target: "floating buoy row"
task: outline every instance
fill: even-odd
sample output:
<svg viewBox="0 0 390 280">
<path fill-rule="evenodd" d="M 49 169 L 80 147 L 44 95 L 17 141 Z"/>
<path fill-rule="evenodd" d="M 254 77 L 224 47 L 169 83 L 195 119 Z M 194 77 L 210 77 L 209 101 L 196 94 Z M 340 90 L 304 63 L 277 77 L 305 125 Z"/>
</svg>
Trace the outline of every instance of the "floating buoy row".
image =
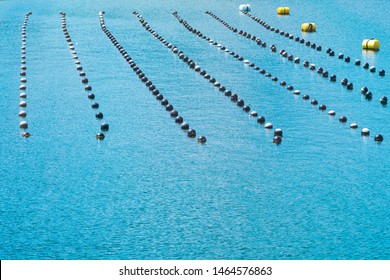
<svg viewBox="0 0 390 280">
<path fill-rule="evenodd" d="M 177 12 L 173 13 L 173 14 L 178 20 L 186 29 L 195 34 L 199 37 L 204 39 L 215 45 L 221 49 L 226 49 L 223 45 L 219 44 L 207 37 L 202 33 L 191 26 L 183 19 L 178 16 Z M 239 60 L 244 60 L 244 64 L 249 64 L 253 69 L 270 78 L 273 76 L 262 69 L 260 71 L 258 67 L 253 64 L 248 61 L 250 60 L 238 59 L 242 57 L 235 53 L 230 50 L 230 54 Z M 221 22 L 228 28 L 234 32 L 235 28 L 231 26 L 218 17 L 209 11 L 205 12 Z M 289 57 L 289 61 L 293 61 L 296 63 L 300 63 L 300 59 L 297 57 L 290 56 L 283 50 L 281 50 L 280 53 L 283 57 Z M 347 89 L 352 90 L 353 88 L 353 84 L 348 82 L 348 80 L 344 78 L 341 82 Z M 315 69 L 315 65 L 311 64 L 307 61 L 303 62 L 304 67 L 314 71 Z M 294 87 L 291 85 L 286 87 L 288 91 L 293 91 L 294 95 L 299 95 L 302 93 L 298 90 L 294 90 Z M 318 68 L 317 73 L 321 74 L 327 78 L 329 73 L 321 68 Z M 342 115 L 339 119 L 340 123 L 347 123 L 347 117 Z M 320 104 L 318 107 L 320 111 L 324 111 L 328 108 L 324 104 Z M 310 102 L 313 106 L 317 106 L 319 104 L 318 100 L 314 99 Z M 334 116 L 337 114 L 334 110 L 330 110 L 327 115 Z M 352 123 L 350 126 L 351 129 L 355 129 L 358 127 L 356 123 Z M 311 96 L 307 95 L 303 95 L 303 100 L 309 100 Z M 269 46 L 273 52 L 276 52 L 276 47 L 273 45 Z M 336 81 L 336 75 L 331 75 L 331 81 Z M 283 87 L 287 85 L 286 81 L 281 81 L 280 84 Z M 256 37 L 254 36 L 250 37 L 244 36 L 255 41 Z M 387 102 L 387 97 L 382 97 L 383 102 Z M 247 32 L 240 30 L 238 34 L 243 34 Z M 276 82 L 279 78 L 275 77 L 271 79 Z M 366 136 L 370 135 L 362 132 L 362 136 Z M 380 139 L 379 137 L 374 139 Z"/>
<path fill-rule="evenodd" d="M 295 42 L 299 43 L 304 44 L 309 47 L 318 51 L 322 51 L 323 47 L 313 42 L 307 41 L 292 34 L 271 26 L 264 21 L 257 17 L 252 15 L 248 11 L 243 13 L 269 31 L 274 32 L 291 40 L 295 40 Z M 372 49 L 379 48 L 379 41 L 374 39 L 364 40 L 362 44 L 364 48 L 368 49 Z M 314 23 L 307 23 L 302 26 L 302 31 L 315 31 L 316 27 Z M 350 63 L 352 59 L 348 56 L 344 56 L 341 52 L 338 57 L 341 61 L 343 59 L 345 63 Z M 375 65 L 370 68 L 368 63 L 363 63 L 363 69 L 370 69 L 370 72 L 375 72 L 376 70 Z M 326 52 L 331 57 L 335 56 L 335 51 L 330 48 L 326 48 Z M 356 58 L 355 62 L 355 66 L 359 66 L 362 64 L 360 60 Z M 379 70 L 379 76 L 385 76 L 385 70 Z"/>
<path fill-rule="evenodd" d="M 189 138 L 196 138 L 196 129 L 191 129 L 188 123 L 184 121 L 183 117 L 179 115 L 178 111 L 175 110 L 173 106 L 160 92 L 152 82 L 137 65 L 127 52 L 119 43 L 116 39 L 107 28 L 105 24 L 104 16 L 105 12 L 99 12 L 99 17 L 101 29 L 110 40 L 130 66 L 133 70 L 138 76 L 141 81 L 147 86 L 149 90 L 160 104 L 165 107 L 165 110 L 169 113 L 172 118 L 174 118 L 176 123 L 180 124 L 182 130 L 186 131 Z M 207 140 L 205 136 L 201 136 L 197 139 L 199 143 L 205 143 Z"/>
<path fill-rule="evenodd" d="M 328 77 L 330 82 L 336 82 L 338 76 L 334 74 L 330 75 L 328 71 L 321 67 L 318 67 L 318 69 L 315 64 L 310 64 L 308 60 L 303 61 L 303 66 L 309 70 L 314 71 L 317 69 L 317 73 L 327 80 Z M 243 30 L 238 30 L 238 34 L 242 35 L 245 38 L 255 42 L 265 48 L 266 43 L 262 41 L 254 35 L 252 35 L 247 32 Z M 280 55 L 285 58 L 288 58 L 288 61 L 294 62 L 296 64 L 300 64 L 302 60 L 298 57 L 294 57 L 294 55 L 290 54 L 283 49 L 280 51 Z M 236 33 L 238 29 L 230 25 L 222 19 L 207 10 L 206 13 L 215 19 L 220 22 L 227 28 L 233 32 Z M 341 79 L 341 84 L 346 87 L 347 90 L 353 90 L 353 83 L 346 78 Z M 275 45 L 273 44 L 270 46 L 271 52 L 276 53 L 277 49 Z M 370 101 L 372 98 L 372 94 L 371 92 L 365 96 L 366 100 Z M 380 102 L 383 106 L 382 100 L 383 96 L 380 100 Z M 286 36 L 293 36 L 287 33 Z"/>
<path fill-rule="evenodd" d="M 27 68 L 26 63 L 26 39 L 27 37 L 26 30 L 30 14 L 31 16 L 33 12 L 28 12 L 25 16 L 24 21 L 21 32 L 22 41 L 21 50 L 21 69 L 20 76 L 21 76 L 20 80 L 21 84 L 19 88 L 20 92 L 19 96 L 20 100 L 19 107 L 20 107 L 19 116 L 21 119 L 19 126 L 22 131 L 21 136 L 27 138 L 32 135 L 27 131 L 28 127 L 28 122 L 24 119 L 27 117 L 27 113 L 25 109 L 27 106 L 26 98 L 27 98 L 26 92 L 27 86 L 26 88 L 27 79 L 25 78 L 27 74 L 26 73 Z"/>
<path fill-rule="evenodd" d="M 66 14 L 65 12 L 60 12 L 62 19 L 62 29 L 70 51 L 80 78 L 85 90 L 88 94 L 87 97 L 91 102 L 91 108 L 95 110 L 99 109 L 99 103 L 95 101 L 95 94 L 91 92 L 92 90 L 92 86 L 88 84 L 89 81 L 84 71 L 73 43 L 67 29 Z M 100 131 L 96 135 L 96 139 L 103 140 L 105 136 L 104 132 L 107 132 L 109 129 L 109 124 L 103 121 L 100 126 Z M 100 121 L 102 120 L 104 116 L 102 112 L 98 111 L 95 114 L 95 118 Z"/>
<path fill-rule="evenodd" d="M 166 40 L 149 26 L 147 21 L 145 21 L 141 15 L 137 12 L 133 12 L 134 15 L 136 15 L 142 25 L 146 30 L 163 44 L 182 60 L 183 62 L 188 64 L 189 68 L 205 78 L 207 80 L 216 88 L 221 92 L 233 102 L 236 103 L 237 107 L 242 108 L 243 111 L 249 114 L 250 117 L 257 117 L 257 122 L 262 125 L 265 123 L 265 117 L 262 116 L 258 117 L 258 113 L 255 111 L 251 111 L 250 105 L 245 105 L 245 101 L 226 87 L 219 82 L 198 65 L 194 61 L 184 54 L 184 52 L 180 50 L 175 46 Z M 267 129 L 273 129 L 273 123 L 267 123 L 263 126 Z M 177 15 L 177 12 L 172 13 Z M 192 30 L 196 33 L 198 31 Z M 281 142 L 279 140 L 278 144 Z"/>
<path fill-rule="evenodd" d="M 290 8 L 288 7 L 278 7 L 277 10 L 277 14 L 280 15 L 289 15 L 290 13 Z"/>
</svg>

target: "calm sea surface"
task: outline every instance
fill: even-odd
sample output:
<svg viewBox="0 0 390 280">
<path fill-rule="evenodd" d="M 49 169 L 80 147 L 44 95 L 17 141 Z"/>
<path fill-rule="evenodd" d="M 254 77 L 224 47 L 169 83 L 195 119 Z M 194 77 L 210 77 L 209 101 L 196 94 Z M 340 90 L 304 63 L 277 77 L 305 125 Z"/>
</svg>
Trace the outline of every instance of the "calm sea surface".
<svg viewBox="0 0 390 280">
<path fill-rule="evenodd" d="M 380 96 L 389 95 L 390 55 L 390 21 L 387 0 L 292 1 L 251 1 L 253 14 L 273 26 L 324 46 L 321 53 L 269 31 L 238 11 L 239 1 L 160 1 L 122 0 L 52 1 L 36 0 L 32 1 L 0 1 L 0 248 L 0 259 L 390 259 L 390 109 L 380 104 Z M 277 128 L 283 128 L 284 137 L 281 145 L 272 144 L 273 133 L 257 123 L 146 31 L 132 13 L 137 10 L 158 33 L 180 49 L 225 86 L 239 95 Z M 100 29 L 98 11 L 105 11 L 106 26 L 150 79 L 197 133 L 208 138 L 204 146 L 193 139 L 189 139 L 139 79 Z M 94 93 L 110 129 L 104 141 L 95 140 L 101 121 L 96 120 L 62 32 L 60 10 L 67 13 L 68 30 Z M 227 54 L 190 33 L 171 15 L 174 11 L 203 33 L 299 89 L 302 95 L 297 96 Z M 19 107 L 21 29 L 25 14 L 33 11 L 28 21 L 26 57 L 27 65 L 27 119 L 31 138 L 21 138 Z M 317 74 L 280 56 L 281 48 L 338 76 L 334 84 Z M 234 26 L 267 41 L 267 48 L 258 47 L 254 42 L 233 33 L 206 13 L 207 9 Z M 361 51 L 361 40 L 372 37 L 381 40 L 381 50 L 375 53 Z M 302 98 L 306 93 L 328 107 L 323 113 Z M 302 34 L 299 28 L 303 22 L 316 22 L 317 33 Z M 378 67 L 375 74 L 354 65 L 355 58 Z M 291 15 L 284 17 L 275 15 L 279 5 L 290 6 Z M 374 98 L 368 102 L 360 93 L 361 86 L 368 86 Z M 354 83 L 354 91 L 348 91 L 339 82 L 344 76 Z M 352 58 L 349 64 L 337 58 L 340 51 Z M 371 137 L 362 137 L 359 132 L 365 126 L 371 130 Z M 375 143 L 374 136 L 380 132 L 384 137 L 382 144 Z M 328 46 L 335 50 L 335 57 L 330 57 L 324 52 Z M 342 125 L 337 119 L 342 115 L 348 116 L 348 122 Z M 350 122 L 359 123 L 359 130 L 350 130 Z M 328 109 L 336 110 L 336 117 L 327 116 Z M 385 78 L 378 75 L 379 69 L 387 70 Z M 268 49 L 274 43 L 278 50 L 274 54 Z"/>
</svg>

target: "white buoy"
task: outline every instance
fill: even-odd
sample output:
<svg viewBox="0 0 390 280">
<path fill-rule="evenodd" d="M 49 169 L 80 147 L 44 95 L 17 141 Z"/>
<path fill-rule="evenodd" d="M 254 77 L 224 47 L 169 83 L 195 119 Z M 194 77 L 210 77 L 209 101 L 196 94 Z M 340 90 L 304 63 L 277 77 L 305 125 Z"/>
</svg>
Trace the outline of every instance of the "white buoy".
<svg viewBox="0 0 390 280">
<path fill-rule="evenodd" d="M 20 124 L 20 128 L 25 129 L 29 128 L 28 127 L 28 123 L 25 121 L 21 121 Z"/>
<path fill-rule="evenodd" d="M 336 112 L 334 110 L 330 110 L 328 113 L 328 115 L 333 116 L 335 116 Z"/>
<path fill-rule="evenodd" d="M 272 129 L 273 127 L 272 123 L 267 123 L 263 126 L 267 129 Z"/>
<path fill-rule="evenodd" d="M 244 64 L 249 64 L 249 60 L 245 59 L 244 62 Z"/>
<path fill-rule="evenodd" d="M 239 10 L 242 12 L 246 12 L 251 11 L 251 5 L 249 4 L 242 4 L 239 6 Z"/>
</svg>

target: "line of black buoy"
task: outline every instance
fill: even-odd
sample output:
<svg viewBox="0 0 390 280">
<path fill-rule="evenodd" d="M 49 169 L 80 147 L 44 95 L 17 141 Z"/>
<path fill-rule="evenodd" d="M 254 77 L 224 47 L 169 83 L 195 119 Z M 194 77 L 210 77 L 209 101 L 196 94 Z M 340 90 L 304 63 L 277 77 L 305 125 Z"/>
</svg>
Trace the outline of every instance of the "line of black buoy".
<svg viewBox="0 0 390 280">
<path fill-rule="evenodd" d="M 242 12 L 256 22 L 266 29 L 277 34 L 301 44 L 304 44 L 312 49 L 315 49 L 320 52 L 324 49 L 322 46 L 310 41 L 306 41 L 302 38 L 293 35 L 292 33 L 286 32 L 277 28 L 273 27 L 268 24 L 263 20 L 253 15 L 248 12 Z M 347 63 L 351 63 L 351 59 L 349 56 L 345 56 L 343 53 L 339 53 L 337 57 Z M 372 72 L 376 72 L 376 67 L 374 66 L 369 67 L 369 63 L 363 63 L 363 69 L 368 69 Z M 329 56 L 334 57 L 336 52 L 330 48 L 326 48 L 326 52 Z M 355 66 L 359 66 L 362 64 L 360 60 L 356 58 L 355 62 Z M 379 72 L 379 76 L 385 76 L 385 70 L 381 69 Z"/>
<path fill-rule="evenodd" d="M 70 51 L 80 78 L 85 90 L 87 94 L 87 98 L 91 101 L 91 108 L 97 111 L 95 114 L 95 118 L 100 121 L 102 120 L 104 116 L 102 112 L 96 110 L 101 106 L 95 100 L 95 94 L 91 92 L 93 87 L 89 85 L 89 81 L 84 71 L 73 43 L 67 29 L 66 14 L 65 12 L 60 12 L 62 19 L 62 29 Z M 109 124 L 103 121 L 100 125 L 100 131 L 96 135 L 96 139 L 101 140 L 105 139 L 105 134 L 103 134 L 109 130 Z"/>
<path fill-rule="evenodd" d="M 178 111 L 175 110 L 173 106 L 160 92 L 157 88 L 152 82 L 139 67 L 135 62 L 129 55 L 126 50 L 122 47 L 116 39 L 107 28 L 105 24 L 104 16 L 105 12 L 100 12 L 99 15 L 100 25 L 102 30 L 105 34 L 111 41 L 136 74 L 137 74 L 139 78 L 151 92 L 156 99 L 165 109 L 175 121 L 176 123 L 180 124 L 182 130 L 187 132 L 187 136 L 190 138 L 196 138 L 196 130 L 191 128 L 188 123 L 184 121 L 183 117 L 179 115 Z M 197 138 L 199 143 L 206 143 L 207 140 L 205 136 L 201 136 Z"/>
<path fill-rule="evenodd" d="M 258 117 L 258 114 L 256 111 L 251 111 L 250 105 L 245 105 L 245 101 L 226 87 L 219 82 L 198 65 L 194 61 L 184 54 L 184 52 L 180 50 L 174 45 L 170 43 L 166 40 L 149 26 L 147 21 L 143 19 L 143 18 L 138 12 L 134 11 L 133 13 L 138 19 L 141 24 L 146 30 L 163 44 L 182 60 L 183 62 L 188 64 L 189 68 L 198 73 L 211 83 L 216 88 L 221 92 L 233 102 L 240 108 L 247 113 L 252 117 L 257 117 L 257 122 L 262 125 L 267 129 L 273 129 L 273 123 L 265 123 L 265 117 L 262 116 Z M 280 144 L 282 140 L 278 138 L 274 143 Z"/>
<path fill-rule="evenodd" d="M 27 113 L 25 109 L 27 106 L 26 97 L 27 99 L 26 91 L 27 87 L 26 85 L 27 81 L 26 74 L 27 69 L 26 62 L 26 43 L 27 37 L 26 30 L 30 14 L 31 16 L 33 12 L 28 12 L 25 16 L 21 32 L 21 42 L 22 40 L 21 49 L 21 68 L 20 77 L 21 75 L 20 82 L 21 84 L 19 88 L 20 92 L 19 96 L 20 100 L 19 107 L 20 107 L 19 116 L 21 120 L 19 126 L 22 131 L 21 136 L 27 138 L 32 135 L 27 131 L 28 127 L 28 122 L 26 121 Z"/>
<path fill-rule="evenodd" d="M 199 37 L 204 39 L 210 42 L 220 48 L 227 48 L 212 40 L 206 36 L 198 30 L 189 25 L 185 20 L 179 17 L 177 12 L 172 13 L 178 20 L 186 29 L 195 34 Z M 208 11 L 206 13 L 213 17 L 219 21 L 231 31 L 236 32 L 237 29 L 233 27 L 212 13 Z M 249 64 L 253 69 L 257 71 L 258 67 L 248 61 L 244 59 L 236 53 L 230 52 L 236 58 L 242 58 L 241 61 L 244 60 L 244 63 Z M 239 33 L 245 37 L 254 41 L 258 40 L 261 44 L 261 40 L 249 34 L 244 31 L 240 30 Z M 342 79 L 342 85 L 346 86 L 348 90 L 353 90 L 353 84 L 348 82 L 347 79 Z M 311 70 L 315 70 L 315 65 L 310 65 L 308 61 L 304 61 L 303 64 L 305 68 L 309 68 Z M 298 90 L 294 90 L 293 86 L 287 86 L 287 90 L 293 91 L 294 95 L 299 95 L 302 93 Z M 273 76 L 267 72 L 262 68 L 259 72 L 267 77 L 271 78 Z M 328 73 L 321 68 L 319 68 L 316 72 L 323 74 L 328 78 Z M 340 123 L 347 123 L 347 117 L 342 115 L 339 119 Z M 320 111 L 326 111 L 327 108 L 325 104 L 320 104 L 318 107 Z M 313 106 L 317 106 L 319 104 L 318 100 L 314 99 L 310 102 Z M 300 63 L 300 58 L 295 58 L 295 59 L 291 56 L 288 60 L 294 60 L 295 63 Z M 328 113 L 329 116 L 335 116 L 336 112 L 334 110 L 330 110 Z M 283 50 L 281 50 L 280 53 L 283 57 L 288 57 L 287 53 Z M 358 127 L 356 123 L 352 123 L 350 126 L 351 129 L 355 129 Z M 303 95 L 303 100 L 310 100 L 310 95 Z M 284 81 L 280 81 L 280 86 L 285 86 L 288 84 Z M 275 45 L 271 45 L 271 50 L 274 49 L 273 53 L 277 51 Z M 332 81 L 336 81 L 336 76 L 332 74 L 331 79 Z M 383 103 L 387 102 L 387 97 L 382 97 Z M 277 76 L 276 79 L 272 79 L 273 81 L 277 80 Z M 363 133 L 362 134 L 364 136 L 368 136 Z"/>
<path fill-rule="evenodd" d="M 221 23 L 227 28 L 232 31 L 241 35 L 245 38 L 251 40 L 255 42 L 262 47 L 266 46 L 266 43 L 262 41 L 254 35 L 252 35 L 243 30 L 237 31 L 237 28 L 235 28 L 211 12 L 206 10 L 206 13 Z M 311 71 L 315 71 L 317 68 L 317 74 L 321 75 L 325 79 L 329 78 L 329 82 L 337 82 L 337 75 L 334 74 L 330 75 L 328 71 L 324 70 L 322 67 L 318 67 L 314 64 L 310 64 L 306 59 L 302 63 L 303 67 Z M 301 58 L 295 56 L 283 49 L 279 53 L 283 58 L 287 58 L 291 62 L 297 64 L 301 64 Z M 352 91 L 354 87 L 354 84 L 346 78 L 341 78 L 341 85 L 345 87 L 348 90 Z M 372 98 L 372 92 L 367 93 L 369 94 L 364 94 L 366 100 L 370 101 Z M 272 53 L 276 53 L 277 49 L 273 43 L 270 47 Z M 382 105 L 384 105 L 380 99 Z"/>
</svg>

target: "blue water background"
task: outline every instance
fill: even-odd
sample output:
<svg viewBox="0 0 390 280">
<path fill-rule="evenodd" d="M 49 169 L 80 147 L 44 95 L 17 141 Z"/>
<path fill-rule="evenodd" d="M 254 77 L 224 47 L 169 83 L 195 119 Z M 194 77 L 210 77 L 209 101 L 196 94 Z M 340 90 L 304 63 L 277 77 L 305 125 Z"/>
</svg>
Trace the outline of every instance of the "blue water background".
<svg viewBox="0 0 390 280">
<path fill-rule="evenodd" d="M 0 1 L 0 159 L 0 259 L 390 259 L 390 253 L 390 140 L 389 109 L 378 102 L 381 95 L 389 96 L 390 54 L 390 36 L 387 0 L 294 1 L 250 1 L 253 13 L 271 25 L 335 50 L 337 55 L 333 58 L 268 31 L 238 11 L 239 1 L 157 1 L 104 1 L 98 0 L 20 1 Z M 143 28 L 132 13 L 133 9 L 140 12 L 153 29 L 177 46 L 225 86 L 237 93 L 256 110 L 284 132 L 283 144 L 272 144 L 273 132 L 267 131 L 180 60 Z M 106 25 L 144 72 L 198 133 L 208 138 L 204 146 L 187 136 L 153 97 L 100 29 L 97 14 L 104 9 Z M 307 94 L 336 111 L 336 117 L 331 117 L 238 61 L 190 33 L 170 14 L 174 11 L 204 33 Z M 299 65 L 294 64 L 232 32 L 206 14 L 208 9 L 232 25 L 250 32 L 265 41 L 326 69 L 338 76 L 338 82 L 334 84 Z M 80 81 L 61 29 L 60 10 L 67 13 L 68 30 L 110 129 L 104 141 L 94 139 L 100 126 Z M 20 33 L 24 15 L 32 10 L 27 29 L 27 108 L 30 139 L 21 138 L 19 126 Z M 388 71 L 384 78 L 337 59 L 339 51 Z M 372 36 L 381 40 L 381 50 L 375 53 L 361 51 L 361 41 Z M 317 33 L 301 35 L 300 24 L 309 21 L 317 23 Z M 354 82 L 355 90 L 348 91 L 338 83 L 343 76 Z M 373 93 L 373 101 L 366 101 L 358 89 L 366 85 Z M 292 15 L 285 17 L 276 15 L 277 6 L 290 6 Z M 359 134 L 362 127 L 370 128 L 372 136 L 363 138 Z M 379 145 L 373 139 L 376 133 L 383 134 L 385 141 Z M 340 124 L 337 118 L 342 115 L 348 116 L 348 123 Z M 351 121 L 361 126 L 356 131 L 349 128 Z"/>
</svg>

